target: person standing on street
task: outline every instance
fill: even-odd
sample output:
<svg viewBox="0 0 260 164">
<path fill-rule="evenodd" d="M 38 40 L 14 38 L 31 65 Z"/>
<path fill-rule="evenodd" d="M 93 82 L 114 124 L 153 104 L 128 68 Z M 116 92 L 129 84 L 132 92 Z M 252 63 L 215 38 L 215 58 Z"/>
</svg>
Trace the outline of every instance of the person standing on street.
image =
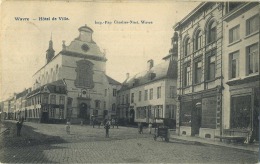
<svg viewBox="0 0 260 164">
<path fill-rule="evenodd" d="M 21 131 L 23 123 L 22 121 L 21 123 L 20 119 L 16 124 L 17 128 L 17 135 L 18 137 L 21 136 Z"/>
<path fill-rule="evenodd" d="M 148 126 L 149 130 L 149 134 L 151 134 L 152 127 L 152 123 L 150 122 Z"/>
<path fill-rule="evenodd" d="M 111 122 L 107 121 L 104 127 L 106 130 L 106 138 L 110 137 L 109 136 L 110 123 Z"/>
<path fill-rule="evenodd" d="M 70 126 L 71 124 L 69 118 L 66 124 L 66 130 L 67 134 L 70 134 Z"/>
</svg>

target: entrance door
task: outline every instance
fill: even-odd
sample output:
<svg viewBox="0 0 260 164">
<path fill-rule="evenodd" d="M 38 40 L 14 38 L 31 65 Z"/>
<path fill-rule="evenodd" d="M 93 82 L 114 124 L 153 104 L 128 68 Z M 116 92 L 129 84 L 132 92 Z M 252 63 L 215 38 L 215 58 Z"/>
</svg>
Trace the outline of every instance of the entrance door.
<svg viewBox="0 0 260 164">
<path fill-rule="evenodd" d="M 195 135 L 199 134 L 199 130 L 201 126 L 201 112 L 202 114 L 201 109 L 201 107 L 194 107 L 196 108 L 192 109 L 191 118 L 191 136 L 195 136 Z"/>
<path fill-rule="evenodd" d="M 89 119 L 88 108 L 87 104 L 85 103 L 81 103 L 80 105 L 79 118 L 81 118 L 85 120 L 88 120 Z"/>
<path fill-rule="evenodd" d="M 42 112 L 41 122 L 44 123 L 48 123 L 49 115 L 49 113 L 47 112 Z"/>
</svg>

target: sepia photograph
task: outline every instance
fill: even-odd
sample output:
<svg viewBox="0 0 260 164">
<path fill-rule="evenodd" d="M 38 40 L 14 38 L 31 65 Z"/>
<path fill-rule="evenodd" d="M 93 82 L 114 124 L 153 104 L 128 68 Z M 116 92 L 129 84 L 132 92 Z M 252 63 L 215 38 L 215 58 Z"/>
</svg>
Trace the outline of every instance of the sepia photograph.
<svg viewBox="0 0 260 164">
<path fill-rule="evenodd" d="M 0 163 L 188 163 L 260 163 L 260 116 L 259 31 L 260 5 L 259 1 L 210 1 L 146 0 L 142 1 L 132 0 L 89 0 L 75 1 L 65 0 L 31 1 L 5 0 L 0 3 L 0 154 Z"/>
</svg>

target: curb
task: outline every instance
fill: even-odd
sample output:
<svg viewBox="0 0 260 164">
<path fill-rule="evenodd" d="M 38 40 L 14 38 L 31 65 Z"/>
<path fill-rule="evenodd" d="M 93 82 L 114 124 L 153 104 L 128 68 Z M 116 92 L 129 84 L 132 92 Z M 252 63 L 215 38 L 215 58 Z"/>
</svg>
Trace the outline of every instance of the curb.
<svg viewBox="0 0 260 164">
<path fill-rule="evenodd" d="M 260 148 L 256 147 L 255 148 L 253 147 L 249 148 L 235 145 L 228 145 L 224 143 L 220 143 L 220 144 L 212 142 L 206 142 L 194 140 L 189 140 L 188 138 L 186 139 L 182 137 L 183 138 L 179 137 L 175 137 L 171 135 L 170 138 L 174 140 L 180 140 L 184 141 L 193 142 L 204 144 L 212 145 L 217 146 L 230 148 L 242 150 L 249 151 L 253 152 L 258 153 L 259 149 Z"/>
</svg>

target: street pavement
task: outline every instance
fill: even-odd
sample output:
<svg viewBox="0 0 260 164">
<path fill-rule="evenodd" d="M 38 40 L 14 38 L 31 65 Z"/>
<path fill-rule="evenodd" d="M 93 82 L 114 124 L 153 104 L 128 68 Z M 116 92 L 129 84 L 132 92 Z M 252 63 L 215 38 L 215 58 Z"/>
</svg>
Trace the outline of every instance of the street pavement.
<svg viewBox="0 0 260 164">
<path fill-rule="evenodd" d="M 258 159 L 258 153 L 254 151 L 243 150 L 219 146 L 193 141 L 188 141 L 176 139 L 171 139 L 168 143 L 160 139 L 156 141 L 153 140 L 153 136 L 149 134 L 147 129 L 144 129 L 144 134 L 138 134 L 137 128 L 126 127 L 112 128 L 110 130 L 110 137 L 105 139 L 105 129 L 102 127 L 99 128 L 86 125 L 71 125 L 71 134 L 66 134 L 65 125 L 57 124 L 42 124 L 27 122 L 25 122 L 21 133 L 22 137 L 17 137 L 16 134 L 15 122 L 11 121 L 5 121 L 5 128 L 10 128 L 9 132 L 2 133 L 0 136 L 0 162 L 3 163 L 257 163 Z"/>
</svg>

